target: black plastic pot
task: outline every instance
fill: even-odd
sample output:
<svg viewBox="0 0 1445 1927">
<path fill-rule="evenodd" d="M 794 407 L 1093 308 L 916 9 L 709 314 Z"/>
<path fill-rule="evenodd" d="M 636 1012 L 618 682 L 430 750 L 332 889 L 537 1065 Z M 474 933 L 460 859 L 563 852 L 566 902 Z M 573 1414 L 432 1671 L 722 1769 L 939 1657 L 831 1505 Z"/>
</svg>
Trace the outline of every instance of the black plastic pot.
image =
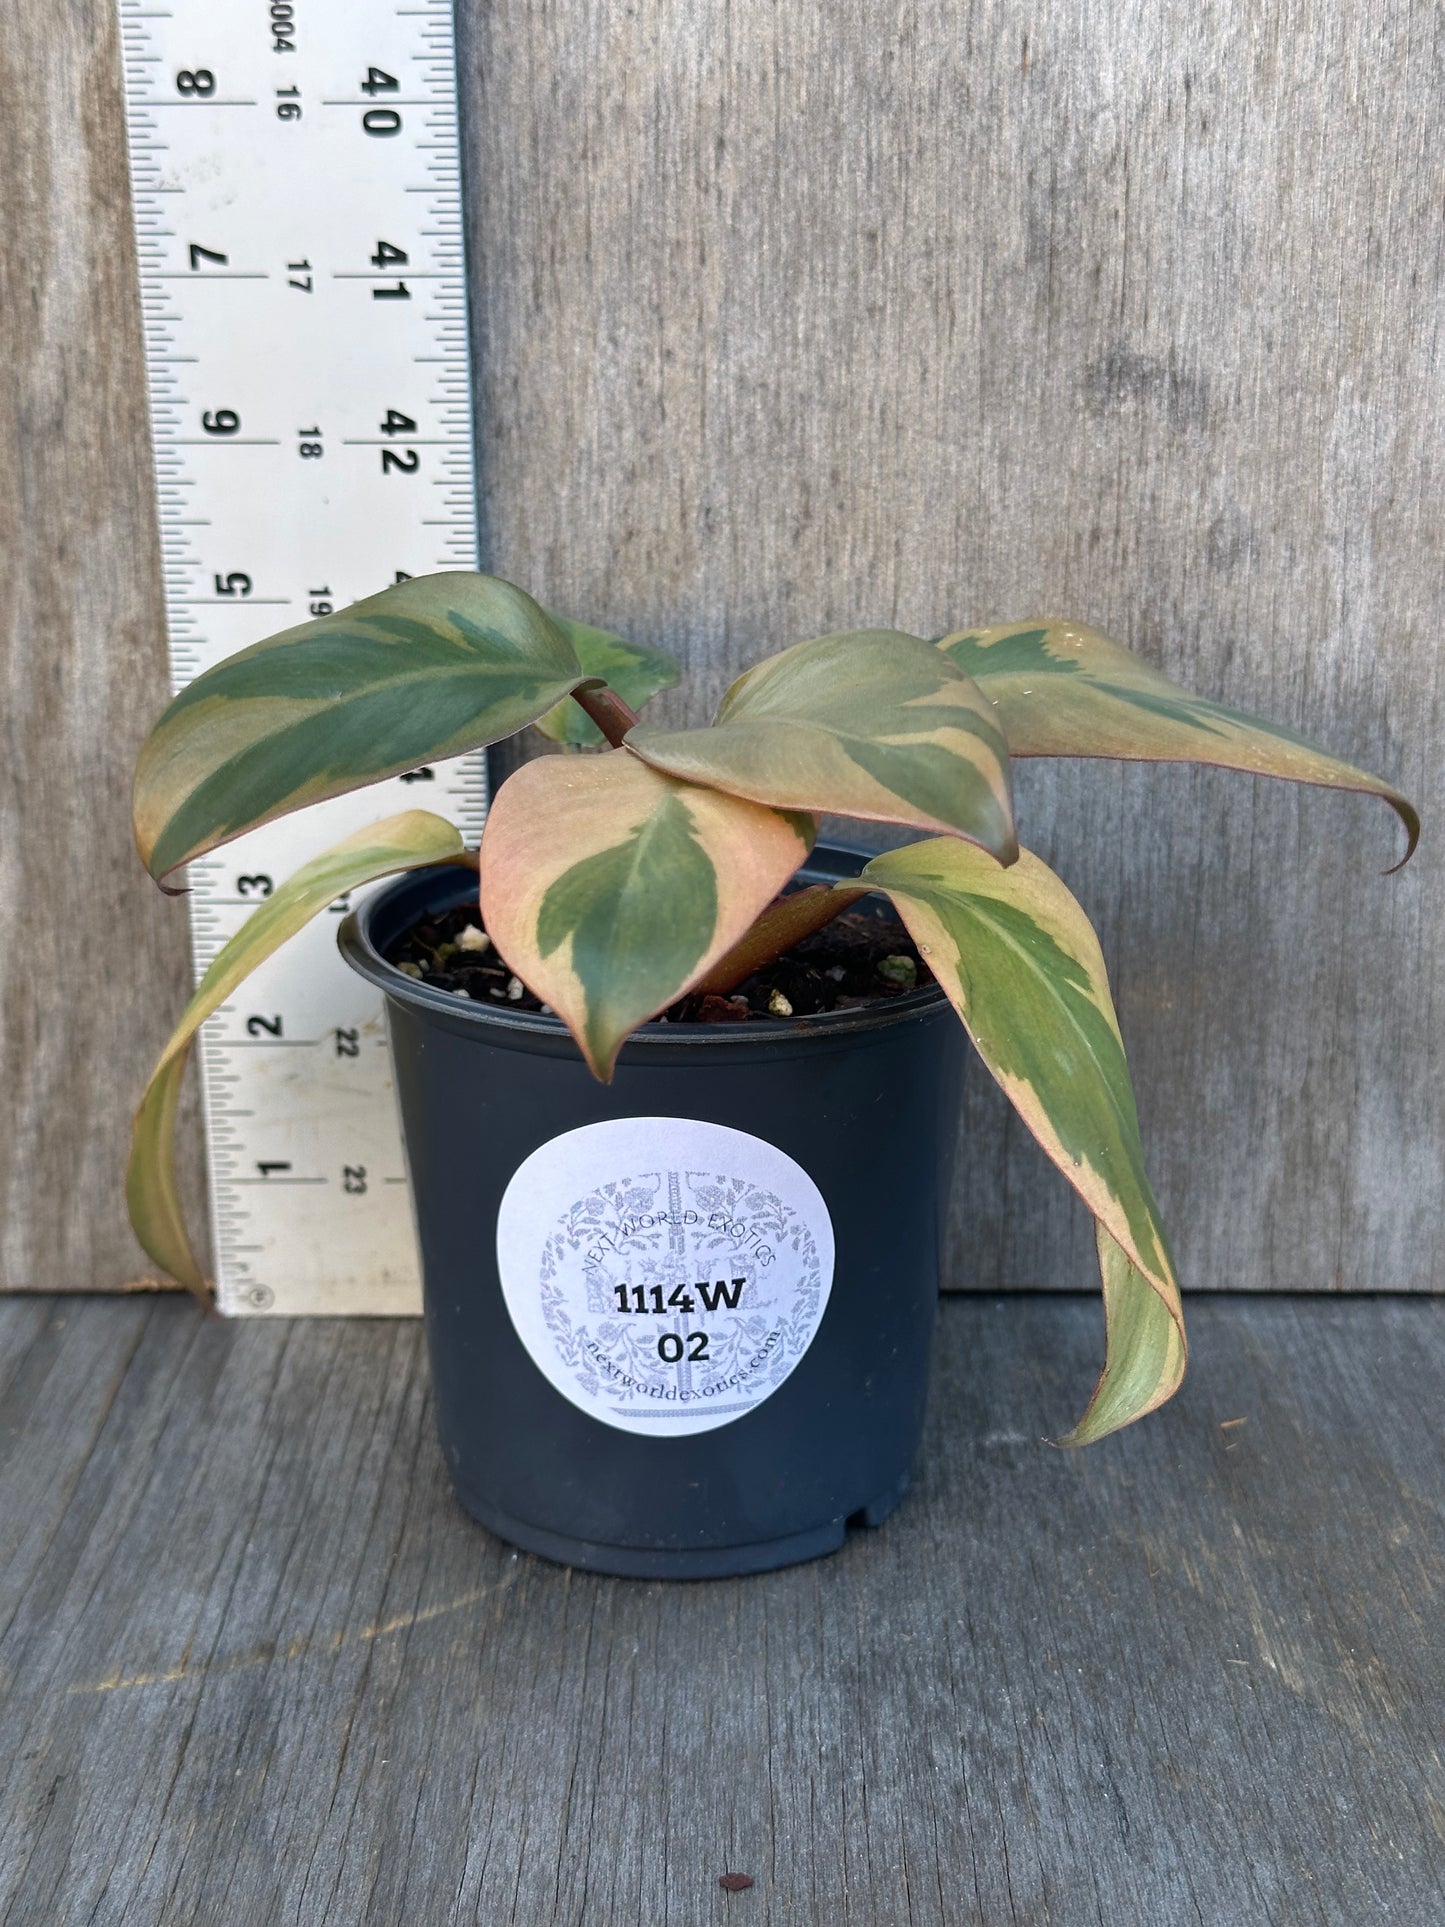
<svg viewBox="0 0 1445 1927">
<path fill-rule="evenodd" d="M 510 1543 L 580 1568 L 643 1577 L 709 1577 L 770 1569 L 837 1549 L 849 1525 L 881 1523 L 903 1496 L 920 1434 L 939 1277 L 940 1225 L 958 1127 L 962 1031 L 935 986 L 874 1007 L 803 1019 L 678 1028 L 649 1023 L 625 1045 L 611 1087 L 594 1081 L 559 1019 L 464 1000 L 400 973 L 382 955 L 418 919 L 464 902 L 476 885 L 465 870 L 416 872 L 375 895 L 341 927 L 342 954 L 385 993 L 423 1270 L 425 1313 L 440 1438 L 455 1488 L 466 1510 Z M 859 855 L 820 849 L 805 874 L 813 881 L 857 873 Z"/>
</svg>

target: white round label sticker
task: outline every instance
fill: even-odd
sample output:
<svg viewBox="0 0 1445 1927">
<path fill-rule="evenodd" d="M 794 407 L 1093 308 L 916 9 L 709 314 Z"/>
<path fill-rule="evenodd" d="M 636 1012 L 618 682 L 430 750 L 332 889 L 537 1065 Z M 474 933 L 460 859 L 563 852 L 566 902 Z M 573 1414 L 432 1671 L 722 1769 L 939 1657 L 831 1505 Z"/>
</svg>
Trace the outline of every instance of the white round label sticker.
<svg viewBox="0 0 1445 1927">
<path fill-rule="evenodd" d="M 497 1235 L 498 1266 L 506 1305 L 523 1345 L 551 1384 L 581 1410 L 621 1430 L 663 1436 L 702 1432 L 733 1422 L 766 1400 L 793 1371 L 816 1335 L 831 1289 L 834 1260 L 833 1230 L 824 1200 L 808 1173 L 777 1147 L 742 1131 L 690 1119 L 641 1116 L 586 1125 L 542 1144 L 516 1170 L 501 1201 Z"/>
</svg>

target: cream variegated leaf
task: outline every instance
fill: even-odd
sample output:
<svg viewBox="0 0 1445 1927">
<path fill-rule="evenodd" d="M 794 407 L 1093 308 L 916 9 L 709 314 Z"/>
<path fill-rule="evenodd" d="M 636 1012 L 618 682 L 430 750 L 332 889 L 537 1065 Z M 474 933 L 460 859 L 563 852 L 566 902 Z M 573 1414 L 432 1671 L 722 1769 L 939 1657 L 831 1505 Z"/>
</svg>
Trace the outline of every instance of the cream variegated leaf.
<svg viewBox="0 0 1445 1927">
<path fill-rule="evenodd" d="M 958 839 L 931 839 L 871 859 L 859 880 L 887 892 L 991 1071 L 1029 1129 L 1098 1219 L 1110 1339 L 1109 1362 L 1093 1403 L 1071 1439 L 1100 1436 L 1159 1404 L 1177 1384 L 1184 1360 L 1183 1320 L 1172 1259 L 1144 1164 L 1133 1092 L 1099 945 L 1083 911 L 1058 877 L 1026 849 L 1014 866 L 1004 870 Z M 1141 1315 L 1137 1291 L 1141 1285 L 1155 1298 L 1178 1340 L 1163 1346 L 1158 1318 Z"/>
<path fill-rule="evenodd" d="M 586 677 L 601 679 L 631 710 L 640 710 L 655 694 L 678 683 L 680 673 L 673 659 L 660 650 L 637 644 L 611 633 L 569 619 L 553 617 L 573 647 Z M 600 730 L 578 703 L 567 697 L 537 720 L 535 727 L 552 741 L 575 747 L 598 746 L 605 740 Z"/>
<path fill-rule="evenodd" d="M 481 906 L 486 928 L 509 967 L 568 1024 L 595 1075 L 609 1081 L 620 1046 L 631 1031 L 681 996 L 731 946 L 799 866 L 812 846 L 813 821 L 664 776 L 622 749 L 587 758 L 543 758 L 525 765 L 501 785 L 489 812 L 481 850 Z"/>
<path fill-rule="evenodd" d="M 535 720 L 586 678 L 565 632 L 530 597 L 505 582 L 479 573 L 450 572 L 411 579 L 337 612 L 275 635 L 223 661 L 196 678 L 171 703 L 141 748 L 134 789 L 135 834 L 142 858 L 156 878 L 253 827 L 321 800 L 499 740 Z"/>
<path fill-rule="evenodd" d="M 939 674 L 940 652 L 921 639 L 895 631 L 872 630 L 831 635 L 796 645 L 745 673 L 731 685 L 710 728 L 673 731 L 640 726 L 628 732 L 627 745 L 654 767 L 684 779 L 777 807 L 838 814 L 957 834 L 976 843 L 1004 864 L 1017 855 L 1007 746 L 990 705 L 970 678 L 951 664 Z"/>
<path fill-rule="evenodd" d="M 339 897 L 381 876 L 435 863 L 454 861 L 474 862 L 454 825 L 425 811 L 408 811 L 359 830 L 313 859 L 276 888 L 218 954 L 204 976 L 155 1067 L 134 1118 L 126 1187 L 130 1220 L 141 1245 L 162 1268 L 208 1303 L 210 1293 L 189 1241 L 176 1189 L 172 1135 L 182 1078 L 194 1037 L 202 1022 L 228 1000 L 238 985 L 294 934 Z"/>
<path fill-rule="evenodd" d="M 1164 1295 L 1138 1268 L 1102 1224 L 1096 1221 L 1095 1234 L 1102 1285 L 1106 1330 L 1106 1363 L 1086 1411 L 1074 1428 L 1057 1442 L 1072 1447 L 1094 1442 L 1156 1409 L 1170 1398 L 1182 1382 L 1187 1362 L 1187 1346 L 1177 1288 Z"/>
<path fill-rule="evenodd" d="M 1193 762 L 1379 796 L 1396 811 L 1408 832 L 1407 861 L 1419 836 L 1419 817 L 1409 800 L 1384 780 L 1338 759 L 1289 729 L 1190 694 L 1130 651 L 1082 624 L 1042 619 L 964 631 L 942 638 L 937 647 L 975 680 L 995 707 L 1013 755 Z"/>
</svg>

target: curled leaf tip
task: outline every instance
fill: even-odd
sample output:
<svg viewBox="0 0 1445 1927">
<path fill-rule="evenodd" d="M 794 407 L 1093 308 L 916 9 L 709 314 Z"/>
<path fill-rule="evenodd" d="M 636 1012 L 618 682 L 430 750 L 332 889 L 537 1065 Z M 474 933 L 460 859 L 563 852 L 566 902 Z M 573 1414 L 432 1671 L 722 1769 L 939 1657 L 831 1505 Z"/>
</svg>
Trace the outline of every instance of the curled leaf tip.
<svg viewBox="0 0 1445 1927">
<path fill-rule="evenodd" d="M 974 680 L 1001 723 L 1014 757 L 1061 756 L 1212 765 L 1249 774 L 1380 796 L 1395 810 L 1407 830 L 1408 848 L 1393 870 L 1408 862 L 1419 840 L 1419 818 L 1412 804 L 1385 780 L 1335 757 L 1294 730 L 1195 695 L 1159 672 L 1147 660 L 1082 624 L 1046 618 L 957 632 L 943 638 L 936 647 Z"/>
<path fill-rule="evenodd" d="M 1418 811 L 1403 796 L 1387 795 L 1385 799 L 1396 812 L 1407 832 L 1407 846 L 1405 852 L 1397 862 L 1387 867 L 1384 874 L 1393 875 L 1405 867 L 1417 849 L 1421 832 L 1421 824 Z"/>
<path fill-rule="evenodd" d="M 1014 868 L 1002 869 L 988 854 L 956 838 L 937 838 L 873 857 L 858 879 L 886 891 L 966 1027 L 987 1066 L 1036 1140 L 1094 1213 L 1106 1319 L 1106 1363 L 1083 1418 L 1058 1444 L 1072 1446 L 1098 1439 L 1154 1409 L 1171 1395 L 1182 1377 L 1186 1355 L 1177 1283 L 1157 1205 L 1145 1171 L 1133 1094 L 1098 941 L 1081 908 L 1059 879 L 1026 850 Z"/>
</svg>

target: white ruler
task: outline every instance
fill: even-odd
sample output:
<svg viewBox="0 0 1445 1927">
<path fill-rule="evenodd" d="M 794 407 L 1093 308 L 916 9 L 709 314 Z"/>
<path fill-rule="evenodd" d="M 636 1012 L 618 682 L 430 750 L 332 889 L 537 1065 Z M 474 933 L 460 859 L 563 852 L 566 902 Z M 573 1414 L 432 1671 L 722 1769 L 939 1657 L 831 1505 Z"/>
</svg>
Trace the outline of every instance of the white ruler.
<svg viewBox="0 0 1445 1927">
<path fill-rule="evenodd" d="M 477 564 L 453 26 L 449 0 L 119 0 L 172 675 L 177 688 L 217 660 L 266 635 L 370 594 L 401 576 Z M 284 948 L 204 1029 L 201 1051 L 219 1304 L 227 1312 L 413 1312 L 420 1306 L 413 1235 L 379 1001 L 337 956 L 333 913 Z M 192 934 L 198 975 L 274 883 L 352 828 L 416 804 L 451 816 L 475 842 L 487 804 L 481 756 L 416 772 L 259 830 L 190 868 Z"/>
</svg>

